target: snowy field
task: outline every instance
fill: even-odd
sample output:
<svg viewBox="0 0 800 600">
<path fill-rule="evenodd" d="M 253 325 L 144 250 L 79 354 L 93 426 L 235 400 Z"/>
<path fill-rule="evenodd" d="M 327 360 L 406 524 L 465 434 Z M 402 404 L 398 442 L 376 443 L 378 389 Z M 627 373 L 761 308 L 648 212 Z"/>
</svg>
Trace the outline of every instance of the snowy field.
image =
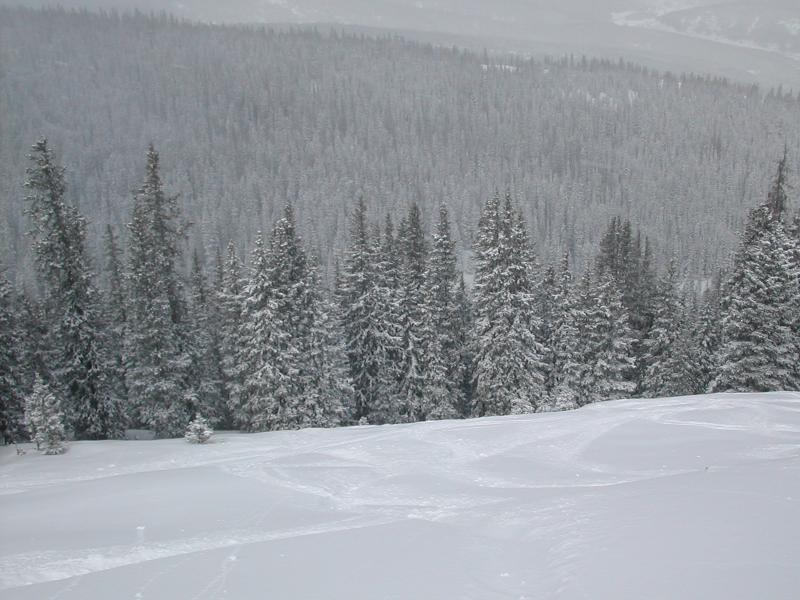
<svg viewBox="0 0 800 600">
<path fill-rule="evenodd" d="M 410 599 L 414 600 L 587 598 L 592 599 L 798 599 L 800 592 L 800 393 L 718 396 L 613 402 L 566 413 L 404 425 L 246 435 L 222 433 L 206 446 L 191 446 L 181 440 L 73 443 L 66 455 L 50 457 L 0 448 L 0 597 L 6 600 Z"/>
</svg>

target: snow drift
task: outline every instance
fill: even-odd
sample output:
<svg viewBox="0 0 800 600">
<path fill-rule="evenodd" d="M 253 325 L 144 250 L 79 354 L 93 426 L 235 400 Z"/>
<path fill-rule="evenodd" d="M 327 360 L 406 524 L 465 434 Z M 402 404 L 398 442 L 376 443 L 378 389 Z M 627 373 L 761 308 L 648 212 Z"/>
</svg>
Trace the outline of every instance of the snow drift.
<svg viewBox="0 0 800 600">
<path fill-rule="evenodd" d="M 15 455 L 11 447 L 0 450 L 0 594 L 5 600 L 57 598 L 61 600 L 156 599 L 379 599 L 703 598 L 797 598 L 800 581 L 800 392 L 625 401 L 593 405 L 574 412 L 389 426 L 253 434 L 217 434 L 209 445 L 190 445 L 182 440 L 73 443 L 63 456 Z"/>
</svg>

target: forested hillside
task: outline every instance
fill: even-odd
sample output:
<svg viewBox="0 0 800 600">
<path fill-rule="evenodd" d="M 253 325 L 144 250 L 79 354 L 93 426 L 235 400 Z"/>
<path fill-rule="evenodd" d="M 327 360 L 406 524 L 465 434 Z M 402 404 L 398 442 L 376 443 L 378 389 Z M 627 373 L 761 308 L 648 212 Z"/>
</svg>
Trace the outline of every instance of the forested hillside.
<svg viewBox="0 0 800 600">
<path fill-rule="evenodd" d="M 652 242 L 661 263 L 674 253 L 693 278 L 709 278 L 730 254 L 748 208 L 761 202 L 775 163 L 788 146 L 791 172 L 800 168 L 800 103 L 796 98 L 723 83 L 647 72 L 638 68 L 574 59 L 543 63 L 507 57 L 501 59 L 387 39 L 366 39 L 322 32 L 264 30 L 193 25 L 162 19 L 0 9 L 0 256 L 18 285 L 33 282 L 33 256 L 24 235 L 29 226 L 22 214 L 26 160 L 31 144 L 44 134 L 67 165 L 69 196 L 89 219 L 87 237 L 90 253 L 100 263 L 101 234 L 110 223 L 125 239 L 132 201 L 131 191 L 140 185 L 142 153 L 152 141 L 164 156 L 163 177 L 181 196 L 181 208 L 190 221 L 188 259 L 197 249 L 201 263 L 233 241 L 239 255 L 248 256 L 259 230 L 269 230 L 288 200 L 293 204 L 298 227 L 323 264 L 325 280 L 333 281 L 333 265 L 348 245 L 348 214 L 362 195 L 373 219 L 405 214 L 410 202 L 418 202 L 426 230 L 437 221 L 440 202 L 448 204 L 458 254 L 468 271 L 474 270 L 470 256 L 480 209 L 496 190 L 509 190 L 518 202 L 542 261 L 553 263 L 568 249 L 580 268 L 588 263 L 612 215 L 632 220 Z"/>
</svg>

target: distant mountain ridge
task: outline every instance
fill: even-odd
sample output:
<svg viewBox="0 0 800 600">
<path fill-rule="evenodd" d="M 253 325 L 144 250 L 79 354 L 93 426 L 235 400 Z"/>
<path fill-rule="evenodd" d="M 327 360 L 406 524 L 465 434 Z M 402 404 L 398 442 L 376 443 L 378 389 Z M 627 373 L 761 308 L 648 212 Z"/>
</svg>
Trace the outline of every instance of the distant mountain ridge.
<svg viewBox="0 0 800 600">
<path fill-rule="evenodd" d="M 785 0 L 774 0 L 757 4 L 753 2 L 704 3 L 674 10 L 658 6 L 644 11 L 629 11 L 613 14 L 612 18 L 617 25 L 656 29 L 719 42 L 775 52 L 800 62 L 800 6 Z"/>
<path fill-rule="evenodd" d="M 663 70 L 716 75 L 761 86 L 800 89 L 800 12 L 792 0 L 744 0 L 723 2 L 710 0 L 489 0 L 231 0 L 224 2 L 204 0 L 61 0 L 58 4 L 66 8 L 78 8 L 166 12 L 189 20 L 219 23 L 319 23 L 374 27 L 395 31 L 422 32 L 433 42 L 451 43 L 453 35 L 465 37 L 458 42 L 473 48 L 541 55 L 581 55 L 630 60 Z M 50 0 L 0 0 L 4 5 L 50 6 Z"/>
</svg>

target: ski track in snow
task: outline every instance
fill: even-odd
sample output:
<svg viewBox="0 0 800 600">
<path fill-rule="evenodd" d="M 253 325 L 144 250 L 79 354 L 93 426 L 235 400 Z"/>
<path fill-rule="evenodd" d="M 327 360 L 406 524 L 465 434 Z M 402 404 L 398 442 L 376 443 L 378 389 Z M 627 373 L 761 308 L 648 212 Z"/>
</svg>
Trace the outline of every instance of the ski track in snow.
<svg viewBox="0 0 800 600">
<path fill-rule="evenodd" d="M 496 575 L 469 573 L 475 597 L 534 596 L 542 591 L 577 598 L 575 584 L 583 575 L 582 558 L 611 543 L 614 532 L 602 519 L 610 496 L 639 510 L 638 497 L 655 486 L 669 494 L 675 489 L 701 490 L 710 496 L 722 494 L 763 507 L 794 505 L 799 516 L 800 486 L 784 478 L 797 475 L 800 464 L 800 393 L 757 395 L 716 395 L 687 398 L 621 401 L 589 406 L 575 412 L 403 425 L 257 434 L 221 434 L 208 446 L 191 446 L 180 441 L 74 443 L 64 457 L 14 456 L 5 448 L 0 455 L 0 509 L 24 513 L 28 496 L 39 504 L 41 495 L 72 494 L 89 484 L 93 490 L 137 488 L 160 493 L 164 484 L 157 474 L 174 473 L 224 495 L 226 486 L 246 486 L 248 497 L 223 496 L 223 506 L 210 506 L 219 524 L 197 523 L 197 531 L 184 535 L 154 530 L 156 540 L 146 541 L 151 528 L 137 527 L 140 538 L 131 543 L 111 543 L 113 539 L 69 540 L 64 548 L 50 548 L 48 534 L 81 503 L 49 509 L 41 518 L 41 542 L 32 542 L 15 530 L 11 535 L 31 548 L 18 552 L 15 538 L 0 541 L 0 588 L 9 599 L 29 587 L 63 580 L 64 584 L 37 597 L 59 600 L 84 597 L 83 586 L 93 586 L 91 575 L 146 563 L 148 575 L 119 598 L 161 598 L 159 590 L 203 553 L 224 550 L 187 599 L 203 600 L 229 597 L 228 586 L 249 572 L 239 559 L 245 549 L 284 540 L 397 526 L 417 522 L 482 536 L 499 544 L 534 544 L 543 550 L 535 583 L 507 569 Z M 763 490 L 738 489 L 728 481 L 706 489 L 709 473 L 721 479 L 737 473 L 765 473 L 776 480 Z M 795 531 L 800 540 L 800 520 L 781 525 Z M 774 490 L 788 486 L 791 494 L 780 498 Z M 187 490 L 186 506 L 194 502 Z M 112 514 L 109 531 L 116 525 Z"/>
</svg>

